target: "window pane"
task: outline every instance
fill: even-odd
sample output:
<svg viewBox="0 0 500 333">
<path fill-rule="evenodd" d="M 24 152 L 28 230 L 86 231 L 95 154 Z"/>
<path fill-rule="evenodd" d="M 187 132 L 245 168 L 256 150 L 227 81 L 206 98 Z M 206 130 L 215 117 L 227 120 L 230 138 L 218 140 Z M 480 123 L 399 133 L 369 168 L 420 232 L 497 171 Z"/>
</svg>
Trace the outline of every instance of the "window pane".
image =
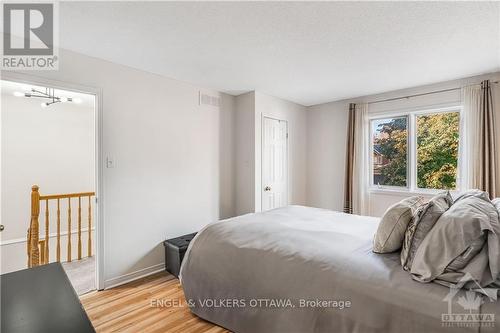
<svg viewBox="0 0 500 333">
<path fill-rule="evenodd" d="M 437 189 L 456 189 L 458 152 L 459 142 L 459 112 L 452 113 L 443 113 L 418 116 L 417 119 L 417 186 L 420 188 Z"/>
<path fill-rule="evenodd" d="M 373 149 L 373 184 L 378 185 L 407 187 L 407 168 L 408 134 L 407 127 L 408 121 L 407 117 L 398 117 L 376 120 L 372 121 Z"/>
</svg>

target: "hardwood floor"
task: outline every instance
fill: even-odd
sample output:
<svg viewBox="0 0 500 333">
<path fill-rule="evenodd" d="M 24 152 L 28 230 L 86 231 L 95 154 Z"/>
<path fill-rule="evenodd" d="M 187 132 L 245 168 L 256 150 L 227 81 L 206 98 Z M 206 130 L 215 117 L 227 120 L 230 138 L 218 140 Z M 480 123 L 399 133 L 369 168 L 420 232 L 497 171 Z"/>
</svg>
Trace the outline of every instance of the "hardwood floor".
<svg viewBox="0 0 500 333">
<path fill-rule="evenodd" d="M 97 332 L 139 332 L 143 333 L 150 332 L 194 332 L 198 333 L 205 332 L 210 333 L 229 332 L 225 329 L 203 320 L 192 314 L 186 304 L 182 288 L 176 278 L 166 272 L 161 272 L 108 290 L 82 295 L 81 301 L 93 325 Z"/>
</svg>

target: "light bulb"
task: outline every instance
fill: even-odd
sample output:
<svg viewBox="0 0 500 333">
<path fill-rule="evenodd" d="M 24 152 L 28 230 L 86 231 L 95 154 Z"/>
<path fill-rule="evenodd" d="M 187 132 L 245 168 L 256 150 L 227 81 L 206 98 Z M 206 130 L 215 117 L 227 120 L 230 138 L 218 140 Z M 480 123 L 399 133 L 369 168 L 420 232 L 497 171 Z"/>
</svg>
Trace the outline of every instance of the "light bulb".
<svg viewBox="0 0 500 333">
<path fill-rule="evenodd" d="M 82 102 L 82 99 L 80 98 L 74 98 L 72 99 L 74 103 L 79 104 L 83 103 Z"/>
<path fill-rule="evenodd" d="M 44 108 L 48 107 L 49 104 L 45 102 L 43 102 L 42 104 L 41 102 L 41 107 Z"/>
<path fill-rule="evenodd" d="M 21 97 L 25 96 L 25 93 L 24 93 L 17 91 L 12 94 L 17 97 Z"/>
</svg>

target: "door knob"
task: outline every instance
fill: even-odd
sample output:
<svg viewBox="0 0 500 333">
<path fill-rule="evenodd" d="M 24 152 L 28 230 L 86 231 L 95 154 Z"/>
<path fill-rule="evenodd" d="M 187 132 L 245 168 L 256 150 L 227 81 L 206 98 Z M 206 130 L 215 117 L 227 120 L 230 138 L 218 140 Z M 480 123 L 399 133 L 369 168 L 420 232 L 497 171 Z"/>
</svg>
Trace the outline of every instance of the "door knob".
<svg viewBox="0 0 500 333">
<path fill-rule="evenodd" d="M 0 232 L 4 230 L 4 225 L 0 225 Z"/>
<path fill-rule="evenodd" d="M 270 186 L 266 186 L 264 189 L 264 191 L 271 191 L 271 187 Z"/>
</svg>

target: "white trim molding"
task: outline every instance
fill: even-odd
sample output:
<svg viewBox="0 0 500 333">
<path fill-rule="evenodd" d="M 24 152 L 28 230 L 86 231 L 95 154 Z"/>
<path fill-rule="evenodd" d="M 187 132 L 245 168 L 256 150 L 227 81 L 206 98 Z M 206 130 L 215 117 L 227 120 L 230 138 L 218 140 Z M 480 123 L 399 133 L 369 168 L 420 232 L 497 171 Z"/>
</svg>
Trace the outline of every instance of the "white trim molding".
<svg viewBox="0 0 500 333">
<path fill-rule="evenodd" d="M 26 243 L 28 239 L 24 238 L 17 238 L 15 239 L 11 239 L 3 241 L 0 242 L 0 246 L 4 246 L 9 245 L 20 243 Z M 78 233 L 78 229 L 74 229 L 72 230 L 71 231 L 71 236 L 75 235 L 75 237 Z M 49 239 L 57 237 L 57 233 L 50 233 L 49 235 Z M 60 233 L 61 237 L 69 235 L 67 231 L 65 231 Z M 88 232 L 88 228 L 82 228 L 80 233 L 84 233 Z M 39 239 L 44 239 L 45 235 L 41 233 L 40 234 Z M 91 227 L 91 231 L 95 231 L 95 227 Z"/>
<path fill-rule="evenodd" d="M 104 289 L 108 289 L 119 286 L 138 279 L 144 277 L 157 273 L 161 271 L 165 270 L 165 263 L 161 263 L 148 267 L 129 273 L 122 275 L 104 281 Z"/>
<path fill-rule="evenodd" d="M 104 289 L 104 283 L 105 269 L 104 260 L 105 256 L 104 237 L 105 230 L 104 225 L 104 205 L 103 154 L 103 89 L 96 87 L 92 87 L 70 82 L 55 80 L 24 73 L 7 71 L 2 71 L 0 78 L 4 80 L 28 84 L 45 86 L 58 89 L 72 91 L 96 96 L 95 97 L 95 187 L 96 194 L 95 199 L 95 230 L 96 234 L 95 238 L 96 272 L 96 286 L 98 290 Z"/>
</svg>

